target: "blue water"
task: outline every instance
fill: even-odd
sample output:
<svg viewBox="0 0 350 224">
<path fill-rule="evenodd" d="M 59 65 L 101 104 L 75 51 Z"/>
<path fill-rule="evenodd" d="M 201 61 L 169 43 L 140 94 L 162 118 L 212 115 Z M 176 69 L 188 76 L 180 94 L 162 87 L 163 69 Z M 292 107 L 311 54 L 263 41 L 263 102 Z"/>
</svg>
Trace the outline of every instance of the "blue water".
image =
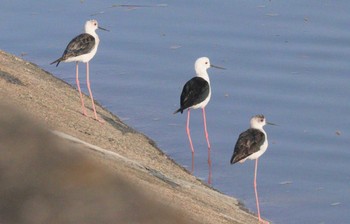
<svg viewBox="0 0 350 224">
<path fill-rule="evenodd" d="M 154 139 L 160 148 L 182 165 L 191 169 L 191 156 L 185 129 L 186 115 L 171 114 L 179 105 L 179 99 L 183 84 L 194 75 L 193 64 L 197 57 L 208 56 L 213 64 L 225 67 L 225 71 L 212 69 L 208 71 L 211 79 L 212 98 L 206 109 L 209 133 L 212 146 L 213 186 L 223 192 L 238 198 L 252 211 L 256 212 L 253 185 L 254 162 L 250 161 L 232 166 L 229 162 L 238 135 L 249 127 L 249 117 L 261 113 L 280 126 L 266 126 L 270 144 L 267 151 L 259 160 L 258 184 L 262 216 L 276 223 L 347 223 L 350 218 L 350 123 L 349 114 L 350 78 L 350 2 L 317 0 L 305 1 L 152 1 L 119 2 L 115 1 L 35 1 L 3 0 L 0 9 L 1 49 L 24 57 L 70 83 L 74 84 L 74 63 L 63 63 L 57 68 L 48 64 L 60 56 L 69 41 L 83 30 L 83 24 L 87 19 L 94 18 L 111 32 L 98 31 L 101 41 L 98 52 L 90 65 L 92 86 L 95 99 L 133 127 Z M 195 164 L 195 175 L 206 180 L 208 174 L 206 141 L 204 137 L 201 110 L 191 112 L 191 131 L 196 151 Z M 114 4 L 138 4 L 151 7 L 113 7 Z"/>
</svg>

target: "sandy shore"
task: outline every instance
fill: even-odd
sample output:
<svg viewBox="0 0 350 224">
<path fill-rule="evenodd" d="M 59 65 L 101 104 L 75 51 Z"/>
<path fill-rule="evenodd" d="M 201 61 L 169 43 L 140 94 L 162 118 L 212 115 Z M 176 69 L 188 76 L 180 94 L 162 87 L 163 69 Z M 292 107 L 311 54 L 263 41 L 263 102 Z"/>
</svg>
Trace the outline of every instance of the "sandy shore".
<svg viewBox="0 0 350 224">
<path fill-rule="evenodd" d="M 151 139 L 127 126 L 117 117 L 97 104 L 98 115 L 106 121 L 103 125 L 93 119 L 93 113 L 90 99 L 84 95 L 89 117 L 82 116 L 79 95 L 75 88 L 35 65 L 0 50 L 0 102 L 6 102 L 1 108 L 9 108 L 8 113 L 29 121 L 28 125 L 43 134 L 45 139 L 51 139 L 56 143 L 51 146 L 57 150 L 57 158 L 65 158 L 60 160 L 68 175 L 61 175 L 62 180 L 69 177 L 70 170 L 66 167 L 71 167 L 73 173 L 76 168 L 66 163 L 74 156 L 78 165 L 81 160 L 86 168 L 76 171 L 77 178 L 70 181 L 82 181 L 79 177 L 94 173 L 82 186 L 94 185 L 94 191 L 90 191 L 82 198 L 90 197 L 92 193 L 97 195 L 92 201 L 96 209 L 105 207 L 108 202 L 114 208 L 118 207 L 119 216 L 124 218 L 114 223 L 246 223 L 258 223 L 257 218 L 241 207 L 238 201 L 211 188 L 190 174 L 161 151 Z M 77 195 L 73 191 L 64 197 L 67 203 L 63 207 L 70 207 L 69 200 Z M 74 204 L 69 211 L 82 210 L 82 214 L 88 213 L 93 217 L 99 220 L 89 212 Z M 3 199 L 0 203 L 0 220 L 11 220 L 1 218 L 4 216 L 2 206 L 6 203 Z M 50 220 L 55 212 L 45 212 L 44 220 Z M 118 219 L 112 215 L 110 219 L 103 220 L 108 223 Z M 8 129 L 4 123 L 1 127 L 4 134 Z M 34 158 L 45 160 L 47 156 L 40 157 L 40 153 Z M 34 204 L 19 201 L 22 206 Z M 41 175 L 42 181 L 46 180 L 47 176 Z M 16 117 L 14 122 L 6 125 L 15 126 Z M 54 170 L 64 169 L 57 165 Z M 84 202 L 80 206 L 84 207 L 89 202 Z M 75 219 L 76 224 L 84 219 Z M 55 184 L 56 192 L 61 189 Z M 112 208 L 109 213 L 116 215 Z M 41 211 L 40 206 L 32 206 Z M 22 139 L 22 137 L 11 135 L 15 138 Z M 39 135 L 34 135 L 38 138 L 44 138 Z M 99 182 L 102 186 L 95 186 Z M 67 214 L 63 210 L 60 214 Z M 109 197 L 103 196 L 105 192 Z M 46 168 L 37 167 L 41 170 Z M 27 131 L 32 132 L 29 127 Z M 110 217 L 103 213 L 105 217 Z"/>
</svg>

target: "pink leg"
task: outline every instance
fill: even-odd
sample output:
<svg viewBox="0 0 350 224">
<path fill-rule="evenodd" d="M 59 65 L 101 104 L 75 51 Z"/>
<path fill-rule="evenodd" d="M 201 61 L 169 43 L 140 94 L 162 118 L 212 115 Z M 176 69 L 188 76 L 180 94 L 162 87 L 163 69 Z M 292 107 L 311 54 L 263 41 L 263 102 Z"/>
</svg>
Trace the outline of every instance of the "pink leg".
<svg viewBox="0 0 350 224">
<path fill-rule="evenodd" d="M 192 155 L 192 172 L 191 170 L 192 174 L 194 170 L 194 149 L 190 133 L 190 129 L 189 125 L 190 119 L 190 109 L 188 109 L 188 114 L 187 119 L 186 130 L 188 137 L 191 149 Z"/>
<path fill-rule="evenodd" d="M 208 173 L 209 171 L 208 178 L 208 184 L 212 184 L 212 167 L 211 160 L 210 156 L 211 158 L 210 153 L 210 151 L 208 151 L 208 171 L 209 169 Z"/>
<path fill-rule="evenodd" d="M 81 101 L 82 107 L 82 111 L 83 115 L 87 116 L 86 110 L 84 104 L 83 96 L 81 90 L 79 81 L 78 68 L 78 62 L 76 62 L 76 82 L 78 89 Z"/>
<path fill-rule="evenodd" d="M 209 137 L 207 129 L 206 121 L 206 117 L 205 108 L 202 108 L 203 118 L 204 123 L 204 127 L 205 135 L 208 147 L 208 162 L 209 166 L 211 166 L 211 162 L 210 153 L 211 148 L 209 140 Z"/>
<path fill-rule="evenodd" d="M 97 115 L 96 111 L 93 97 L 92 92 L 90 86 L 89 71 L 89 62 L 86 63 L 87 80 L 87 85 L 90 96 L 92 102 L 92 106 L 94 111 L 94 115 L 96 120 L 102 123 L 104 123 L 104 121 L 99 119 L 97 116 Z"/>
<path fill-rule="evenodd" d="M 257 173 L 258 159 L 256 159 L 255 163 L 255 167 L 254 182 L 254 188 L 256 200 L 257 209 L 259 222 L 262 223 L 268 224 L 270 223 L 266 221 L 261 218 L 260 213 L 259 202 L 257 189 L 257 185 L 256 181 Z"/>
</svg>

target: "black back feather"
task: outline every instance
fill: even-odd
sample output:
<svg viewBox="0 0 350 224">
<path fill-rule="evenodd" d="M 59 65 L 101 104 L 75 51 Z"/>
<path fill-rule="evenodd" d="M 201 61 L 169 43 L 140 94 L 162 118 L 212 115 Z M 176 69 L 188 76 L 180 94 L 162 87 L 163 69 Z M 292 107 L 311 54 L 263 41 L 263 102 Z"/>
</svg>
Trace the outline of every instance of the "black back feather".
<svg viewBox="0 0 350 224">
<path fill-rule="evenodd" d="M 94 47 L 95 45 L 95 39 L 92 35 L 85 33 L 84 33 L 77 36 L 69 42 L 62 56 L 62 57 L 51 63 L 52 64 L 57 63 L 56 67 L 58 66 L 60 62 L 72 57 L 74 57 L 90 53 Z"/>
<path fill-rule="evenodd" d="M 183 88 L 180 100 L 180 103 L 181 107 L 176 111 L 173 113 L 181 112 L 182 114 L 184 110 L 190 107 L 200 103 L 204 101 L 208 96 L 210 91 L 210 87 L 208 82 L 204 79 L 200 77 L 194 77 L 186 83 Z"/>
<path fill-rule="evenodd" d="M 240 161 L 241 160 L 260 150 L 260 146 L 264 143 L 265 139 L 265 137 L 264 133 L 257 129 L 250 128 L 244 132 L 240 134 L 235 146 L 234 151 L 234 152 L 231 158 L 230 163 L 233 164 Z"/>
</svg>

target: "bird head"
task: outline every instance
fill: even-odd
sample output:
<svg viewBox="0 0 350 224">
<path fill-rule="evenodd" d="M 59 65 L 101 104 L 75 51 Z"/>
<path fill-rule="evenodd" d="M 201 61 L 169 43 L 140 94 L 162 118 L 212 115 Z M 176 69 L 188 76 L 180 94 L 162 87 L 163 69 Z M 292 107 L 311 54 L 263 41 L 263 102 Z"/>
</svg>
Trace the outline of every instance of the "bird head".
<svg viewBox="0 0 350 224">
<path fill-rule="evenodd" d="M 256 115 L 251 118 L 250 122 L 251 128 L 260 129 L 262 129 L 266 124 L 271 125 L 276 125 L 276 124 L 268 122 L 267 122 L 265 117 L 263 116 L 265 115 L 259 114 L 261 115 Z"/>
<path fill-rule="evenodd" d="M 110 31 L 106 29 L 99 26 L 97 20 L 88 20 L 87 22 L 86 20 L 85 27 L 85 31 L 86 33 L 90 33 L 95 32 L 96 29 L 100 29 L 106 31 Z"/>
<path fill-rule="evenodd" d="M 256 115 L 251 118 L 250 122 L 251 128 L 260 129 L 262 129 L 266 124 L 266 120 L 264 116 L 265 115 L 259 114 L 261 115 Z"/>
<path fill-rule="evenodd" d="M 211 67 L 221 69 L 226 69 L 222 67 L 221 67 L 211 64 L 209 58 L 207 57 L 200 57 L 202 58 L 198 58 L 195 63 L 195 70 L 197 74 L 197 75 L 206 73 L 206 70 Z"/>
</svg>

